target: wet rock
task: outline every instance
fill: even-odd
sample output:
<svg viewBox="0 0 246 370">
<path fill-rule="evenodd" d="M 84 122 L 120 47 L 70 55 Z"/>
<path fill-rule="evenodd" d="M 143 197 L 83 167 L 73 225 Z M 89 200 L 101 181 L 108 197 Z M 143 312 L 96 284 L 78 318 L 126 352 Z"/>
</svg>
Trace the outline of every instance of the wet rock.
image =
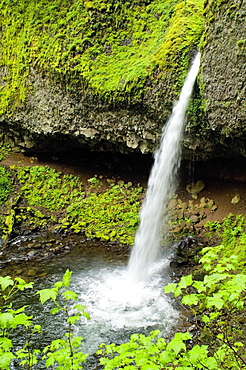
<svg viewBox="0 0 246 370">
<path fill-rule="evenodd" d="M 191 218 L 190 219 L 191 223 L 195 224 L 199 222 L 200 220 L 198 216 L 197 215 L 193 215 L 189 217 Z"/>
<path fill-rule="evenodd" d="M 190 254 L 188 251 L 190 247 L 192 247 L 195 242 L 195 239 L 191 236 L 187 236 L 187 237 L 183 239 L 178 242 L 176 242 L 173 246 L 175 249 L 175 253 L 170 263 L 170 266 L 174 268 L 177 268 L 185 265 L 189 263 L 190 258 Z"/>
<path fill-rule="evenodd" d="M 30 269 L 29 271 L 28 269 L 27 275 L 31 277 L 31 276 L 35 276 L 36 274 L 36 270 L 32 269 Z"/>
<path fill-rule="evenodd" d="M 27 256 L 29 259 L 32 258 L 38 254 L 38 252 L 33 250 L 33 251 L 28 252 L 27 255 Z"/>
<path fill-rule="evenodd" d="M 33 248 L 36 249 L 42 249 L 42 244 L 40 243 L 34 243 Z"/>
<path fill-rule="evenodd" d="M 207 199 L 204 197 L 203 196 L 200 200 L 200 203 L 202 207 L 205 207 L 206 205 Z"/>
<path fill-rule="evenodd" d="M 192 183 L 187 185 L 186 188 L 186 189 L 191 195 L 193 199 L 197 199 L 198 198 L 198 194 L 204 189 L 205 185 L 203 181 L 202 180 L 198 180 L 196 183 Z"/>
<path fill-rule="evenodd" d="M 19 270 L 15 270 L 17 271 L 15 272 L 17 276 L 20 275 L 24 274 L 23 273 L 23 270 L 21 269 L 17 269 Z"/>
<path fill-rule="evenodd" d="M 211 199 L 207 201 L 207 207 L 210 208 L 214 205 L 214 201 Z"/>
<path fill-rule="evenodd" d="M 215 205 L 213 205 L 211 208 L 211 212 L 214 212 L 219 208 Z"/>
<path fill-rule="evenodd" d="M 185 258 L 177 256 L 176 255 L 170 263 L 170 267 L 174 268 L 178 268 L 178 267 L 182 266 L 187 263 L 187 260 Z"/>
<path fill-rule="evenodd" d="M 242 199 L 241 198 L 239 194 L 237 194 L 232 198 L 231 203 L 231 204 L 235 204 L 234 205 L 239 203 L 239 201 L 240 203 Z"/>
</svg>

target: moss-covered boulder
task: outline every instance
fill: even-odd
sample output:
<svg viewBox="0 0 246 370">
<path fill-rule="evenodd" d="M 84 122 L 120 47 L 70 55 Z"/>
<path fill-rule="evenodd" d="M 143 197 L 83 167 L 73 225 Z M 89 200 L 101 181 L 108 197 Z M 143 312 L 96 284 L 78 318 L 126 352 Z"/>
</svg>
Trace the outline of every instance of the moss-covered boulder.
<svg viewBox="0 0 246 370">
<path fill-rule="evenodd" d="M 177 98 L 194 53 L 200 48 L 202 56 L 201 71 L 195 87 L 188 114 L 184 156 L 189 157 L 191 152 L 195 153 L 194 158 L 205 159 L 209 157 L 235 154 L 246 155 L 246 119 L 245 92 L 246 52 L 245 43 L 245 2 L 241 0 L 136 0 L 132 1 L 74 0 L 70 1 L 64 0 L 0 0 L 0 29 L 1 43 L 0 66 L 0 139 L 11 144 L 16 151 L 57 151 L 85 146 L 98 150 L 110 150 L 124 152 L 153 152 L 159 140 L 163 126 L 171 111 L 173 104 Z"/>
<path fill-rule="evenodd" d="M 0 108 L 1 116 L 0 121 L 3 138 L 19 148 L 30 149 L 50 150 L 52 142 L 52 150 L 84 144 L 97 149 L 112 149 L 124 152 L 134 150 L 145 152 L 153 151 L 160 135 L 163 124 L 170 113 L 173 103 L 178 96 L 192 57 L 197 49 L 203 29 L 203 0 L 163 0 L 105 1 L 100 0 L 88 1 L 74 0 L 70 2 L 63 0 L 18 1 L 0 0 L 1 42 L 0 77 L 1 81 Z"/>
</svg>

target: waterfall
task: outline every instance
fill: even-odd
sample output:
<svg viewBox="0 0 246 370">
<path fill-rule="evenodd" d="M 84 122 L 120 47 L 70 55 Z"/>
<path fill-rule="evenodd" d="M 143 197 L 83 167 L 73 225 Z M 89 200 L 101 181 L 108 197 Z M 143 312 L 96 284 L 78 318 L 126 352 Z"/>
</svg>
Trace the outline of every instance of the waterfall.
<svg viewBox="0 0 246 370">
<path fill-rule="evenodd" d="M 157 259 L 159 255 L 162 236 L 163 218 L 163 211 L 170 195 L 175 190 L 175 180 L 179 166 L 180 160 L 182 138 L 185 120 L 185 116 L 189 101 L 199 68 L 200 62 L 200 54 L 198 53 L 194 60 L 185 80 L 178 102 L 174 106 L 172 113 L 166 125 L 164 126 L 159 147 L 154 154 L 154 162 L 149 179 L 145 198 L 140 213 L 140 224 L 136 234 L 133 248 L 130 257 L 128 265 L 128 272 L 136 280 L 141 280 L 150 273 L 150 268 Z"/>
</svg>

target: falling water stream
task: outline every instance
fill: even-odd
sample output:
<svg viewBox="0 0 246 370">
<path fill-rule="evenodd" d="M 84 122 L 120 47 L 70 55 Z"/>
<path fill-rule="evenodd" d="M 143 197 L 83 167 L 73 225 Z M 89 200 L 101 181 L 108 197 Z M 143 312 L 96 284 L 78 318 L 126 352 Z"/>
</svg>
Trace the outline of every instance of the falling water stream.
<svg viewBox="0 0 246 370">
<path fill-rule="evenodd" d="M 73 271 L 72 287 L 78 294 L 79 302 L 85 305 L 92 319 L 77 325 L 77 333 L 85 338 L 84 351 L 91 354 L 96 351 L 100 343 L 121 342 L 126 341 L 130 334 L 136 332 L 142 332 L 146 334 L 152 330 L 159 329 L 164 336 L 168 334 L 171 327 L 178 318 L 178 313 L 168 298 L 163 293 L 162 287 L 169 282 L 169 260 L 163 256 L 158 259 L 160 252 L 163 209 L 170 193 L 174 187 L 174 182 L 180 159 L 180 146 L 184 125 L 184 118 L 188 103 L 199 67 L 199 53 L 195 59 L 185 81 L 180 97 L 163 132 L 159 149 L 155 152 L 155 160 L 148 184 L 146 195 L 140 215 L 140 225 L 136 235 L 134 246 L 127 267 L 125 259 L 119 261 L 110 251 L 111 258 L 104 258 L 104 252 L 97 248 L 88 249 L 86 255 L 84 246 L 76 254 L 76 250 L 56 262 L 50 262 L 51 270 L 46 278 L 41 279 L 39 288 L 52 286 L 53 282 L 59 280 L 67 268 Z M 54 330 L 56 336 L 58 331 L 63 329 L 58 317 L 55 323 L 54 318 L 42 313 L 37 305 L 36 312 L 32 312 L 38 320 L 38 316 L 48 328 L 47 332 Z"/>
<path fill-rule="evenodd" d="M 147 192 L 140 213 L 140 225 L 136 233 L 134 247 L 131 254 L 128 268 L 129 272 L 135 279 L 140 280 L 151 271 L 150 267 L 158 257 L 160 249 L 162 235 L 163 217 L 163 210 L 168 199 L 173 193 L 175 187 L 177 171 L 179 167 L 183 131 L 185 122 L 185 116 L 195 80 L 199 69 L 200 61 L 200 54 L 198 53 L 185 80 L 180 96 L 179 100 L 175 105 L 172 113 L 167 123 L 164 127 L 159 148 L 155 151 L 155 161 L 149 178 Z"/>
</svg>

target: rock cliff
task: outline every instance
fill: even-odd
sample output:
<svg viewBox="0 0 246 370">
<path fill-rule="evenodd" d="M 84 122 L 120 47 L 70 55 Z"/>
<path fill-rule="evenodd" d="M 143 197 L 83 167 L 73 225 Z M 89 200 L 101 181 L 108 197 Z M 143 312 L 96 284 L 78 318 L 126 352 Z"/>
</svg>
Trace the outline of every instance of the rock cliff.
<svg viewBox="0 0 246 370">
<path fill-rule="evenodd" d="M 202 59 L 201 73 L 195 89 L 188 113 L 184 156 L 194 151 L 197 158 L 206 158 L 217 155 L 227 155 L 229 151 L 246 155 L 245 132 L 245 65 L 245 1 L 210 1 L 204 5 L 202 0 L 170 1 L 151 0 L 127 2 L 111 1 L 105 3 L 101 0 L 83 2 L 75 0 L 68 6 L 66 0 L 23 1 L 15 3 L 2 0 L 1 34 L 0 97 L 0 130 L 3 141 L 9 142 L 15 150 L 32 151 L 59 151 L 77 147 L 89 146 L 93 149 L 126 152 L 137 151 L 142 153 L 153 152 L 158 142 L 164 124 L 179 93 L 191 60 L 201 41 Z"/>
<path fill-rule="evenodd" d="M 205 9 L 206 26 L 204 36 L 202 51 L 201 82 L 200 83 L 207 122 L 207 129 L 212 130 L 212 135 L 215 139 L 215 144 L 220 146 L 226 148 L 228 153 L 236 153 L 246 156 L 246 82 L 245 78 L 246 74 L 246 29 L 245 25 L 246 13 L 246 0 L 230 0 L 228 1 L 209 1 Z"/>
</svg>

